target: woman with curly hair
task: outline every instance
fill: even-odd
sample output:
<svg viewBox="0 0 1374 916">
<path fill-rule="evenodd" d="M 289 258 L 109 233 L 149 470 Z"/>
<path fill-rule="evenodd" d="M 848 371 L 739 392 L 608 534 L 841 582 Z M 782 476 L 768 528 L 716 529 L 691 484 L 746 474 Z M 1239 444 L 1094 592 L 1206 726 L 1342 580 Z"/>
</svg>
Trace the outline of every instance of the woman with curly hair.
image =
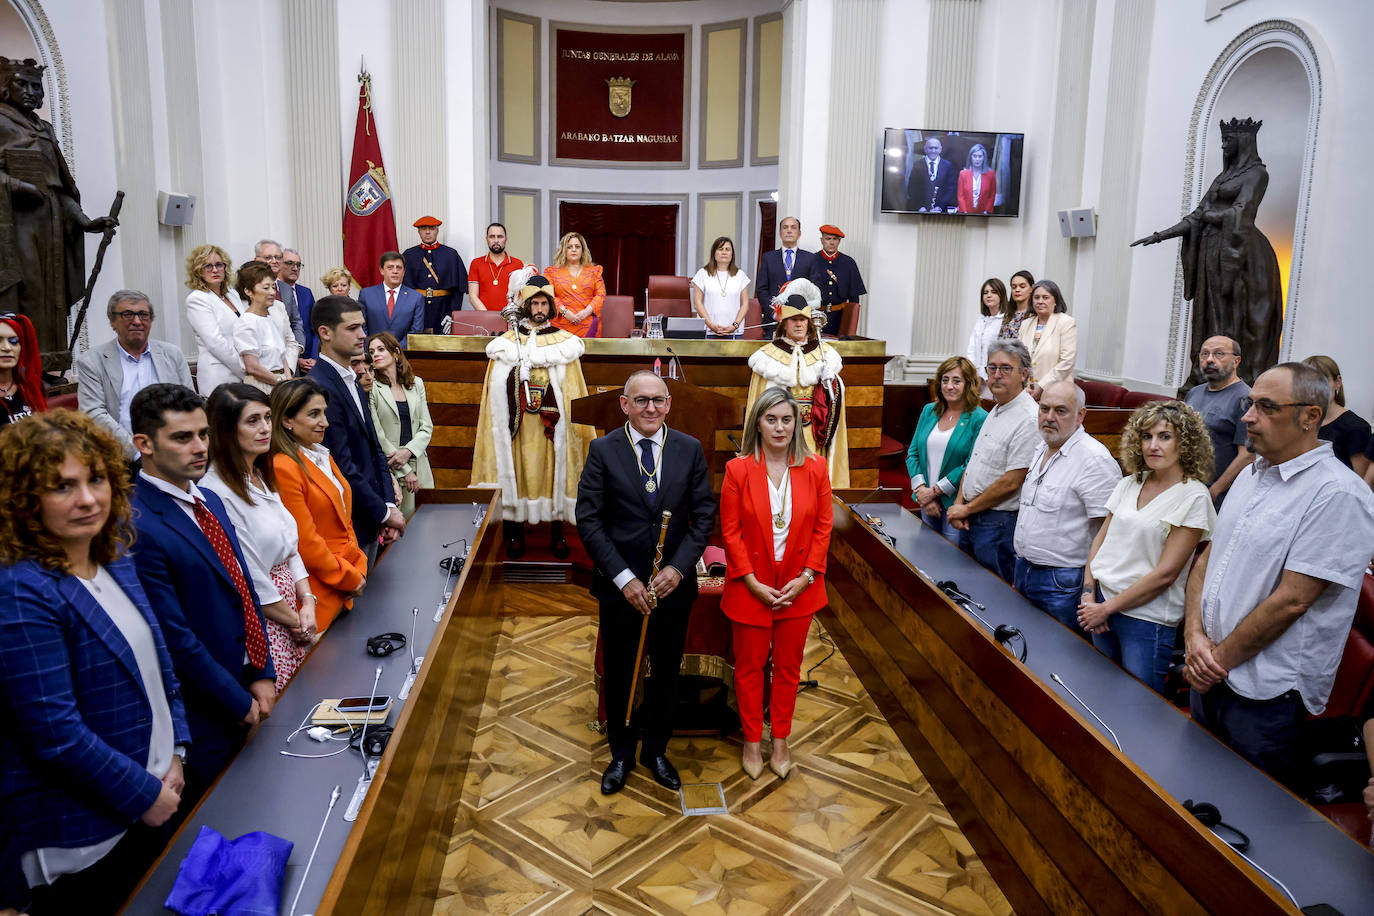
<svg viewBox="0 0 1374 916">
<path fill-rule="evenodd" d="M 129 553 L 132 536 L 128 477 L 122 444 L 84 414 L 57 408 L 4 427 L 0 439 L 0 551 L 0 642 L 7 650 L 0 672 L 0 702 L 7 711 L 6 752 L 0 767 L 0 908 L 21 907 L 31 914 L 114 913 L 168 839 L 167 824 L 179 806 L 184 785 L 181 759 L 191 738 L 170 655 Z"/>
<path fill-rule="evenodd" d="M 593 262 L 585 237 L 579 232 L 567 232 L 561 238 L 553 264 L 546 267 L 543 274 L 552 284 L 557 308 L 551 322 L 553 326 L 581 337 L 596 336 L 600 313 L 607 294 L 602 267 Z"/>
<path fill-rule="evenodd" d="M 244 381 L 244 365 L 234 342 L 235 327 L 244 309 L 238 293 L 233 287 L 230 259 L 221 247 L 205 243 L 193 249 L 185 260 L 186 286 L 191 291 L 186 298 L 186 313 L 197 343 L 196 382 L 198 393 L 207 397 L 220 383 Z"/>
<path fill-rule="evenodd" d="M 1107 502 L 1108 514 L 1091 547 L 1078 621 L 1098 649 L 1156 691 L 1163 691 L 1179 622 L 1184 618 L 1185 572 L 1200 541 L 1210 538 L 1217 517 L 1205 482 L 1211 479 L 1214 459 L 1209 435 L 1201 414 L 1179 400 L 1146 404 L 1133 413 L 1121 438 L 1121 459 L 1127 473 Z"/>
<path fill-rule="evenodd" d="M 322 276 L 321 280 L 330 295 L 353 296 L 352 290 L 356 283 L 351 273 L 345 267 L 333 267 Z"/>
</svg>

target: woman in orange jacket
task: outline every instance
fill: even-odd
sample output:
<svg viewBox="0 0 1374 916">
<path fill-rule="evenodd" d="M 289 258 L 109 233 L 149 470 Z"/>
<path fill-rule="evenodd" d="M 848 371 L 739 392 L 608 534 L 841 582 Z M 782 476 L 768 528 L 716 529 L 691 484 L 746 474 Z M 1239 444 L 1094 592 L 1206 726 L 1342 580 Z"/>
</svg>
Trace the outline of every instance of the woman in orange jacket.
<svg viewBox="0 0 1374 916">
<path fill-rule="evenodd" d="M 829 475 L 824 461 L 809 453 L 800 429 L 800 406 L 787 389 L 769 386 L 755 401 L 746 420 L 740 456 L 727 463 L 720 504 L 720 517 L 728 567 L 721 607 L 732 624 L 735 659 L 735 687 L 744 736 L 742 767 L 754 779 L 763 771 L 761 744 L 764 665 L 772 651 L 772 683 L 769 701 L 772 736 L 770 768 L 783 779 L 792 769 L 788 745 L 804 647 L 812 615 L 827 603 L 823 579 L 833 519 Z"/>
<path fill-rule="evenodd" d="M 272 422 L 271 454 L 281 500 L 298 524 L 298 551 L 309 575 L 311 588 L 316 598 L 317 629 L 323 633 L 341 609 L 351 607 L 353 598 L 361 593 L 366 582 L 367 560 L 355 536 L 351 520 L 351 486 L 322 443 L 328 424 L 325 414 L 327 395 L 312 379 L 304 378 L 278 383 L 271 396 Z"/>
</svg>

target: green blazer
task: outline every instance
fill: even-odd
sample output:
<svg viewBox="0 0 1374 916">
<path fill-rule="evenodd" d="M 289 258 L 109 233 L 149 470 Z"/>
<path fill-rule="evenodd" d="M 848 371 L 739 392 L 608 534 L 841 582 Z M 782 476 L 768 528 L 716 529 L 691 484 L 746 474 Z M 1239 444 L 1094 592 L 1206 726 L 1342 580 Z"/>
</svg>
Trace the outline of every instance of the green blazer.
<svg viewBox="0 0 1374 916">
<path fill-rule="evenodd" d="M 373 386 L 369 399 L 379 444 L 383 453 L 388 456 L 401 447 L 409 448 L 414 457 L 402 468 L 391 470 L 398 482 L 411 472 L 415 472 L 423 489 L 435 487 L 432 470 L 426 451 L 434 430 L 423 381 L 416 376 L 413 386 L 405 391 L 410 413 L 412 437 L 409 442 L 400 442 L 400 416 L 390 388 L 379 380 Z M 403 513 L 414 505 L 414 496 L 403 491 Z"/>
<path fill-rule="evenodd" d="M 927 464 L 926 443 L 938 420 L 936 413 L 938 402 L 929 402 L 923 409 L 907 454 L 906 466 L 913 483 L 913 493 L 916 486 L 925 485 L 940 489 L 942 506 L 947 509 L 953 504 L 974 443 L 987 416 L 982 406 L 962 415 L 952 432 L 941 463 L 939 481 L 926 482 Z"/>
</svg>

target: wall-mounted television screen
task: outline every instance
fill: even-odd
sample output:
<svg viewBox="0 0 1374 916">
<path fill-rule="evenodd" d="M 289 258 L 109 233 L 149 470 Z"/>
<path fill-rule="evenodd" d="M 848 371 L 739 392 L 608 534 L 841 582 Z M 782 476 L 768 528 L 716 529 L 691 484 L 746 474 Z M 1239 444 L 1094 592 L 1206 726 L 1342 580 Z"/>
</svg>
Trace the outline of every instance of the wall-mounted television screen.
<svg viewBox="0 0 1374 916">
<path fill-rule="evenodd" d="M 937 214 L 955 216 L 999 216 L 1014 217 L 1019 216 L 1024 134 L 1014 133 L 888 128 L 883 134 L 881 212 Z"/>
</svg>

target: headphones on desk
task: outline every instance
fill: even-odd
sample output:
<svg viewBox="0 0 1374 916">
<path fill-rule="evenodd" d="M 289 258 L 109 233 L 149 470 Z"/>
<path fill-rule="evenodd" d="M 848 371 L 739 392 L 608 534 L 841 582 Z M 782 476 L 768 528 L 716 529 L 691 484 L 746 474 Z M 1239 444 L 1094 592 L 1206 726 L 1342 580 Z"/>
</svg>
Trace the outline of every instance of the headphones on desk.
<svg viewBox="0 0 1374 916">
<path fill-rule="evenodd" d="M 1250 839 L 1245 833 L 1221 820 L 1219 809 L 1215 805 L 1205 802 L 1198 802 L 1188 799 L 1183 802 L 1183 807 L 1205 826 L 1209 828 L 1237 851 L 1243 853 L 1249 849 Z M 1231 836 L 1223 835 L 1224 831 Z"/>
<path fill-rule="evenodd" d="M 350 747 L 361 750 L 364 755 L 377 758 L 383 754 L 393 731 L 393 727 L 383 724 L 368 726 L 365 731 L 361 729 L 354 731 L 350 737 Z"/>
<path fill-rule="evenodd" d="M 367 652 L 374 657 L 384 657 L 403 649 L 407 644 L 407 638 L 404 634 L 397 632 L 390 632 L 374 636 L 367 639 Z"/>
</svg>

